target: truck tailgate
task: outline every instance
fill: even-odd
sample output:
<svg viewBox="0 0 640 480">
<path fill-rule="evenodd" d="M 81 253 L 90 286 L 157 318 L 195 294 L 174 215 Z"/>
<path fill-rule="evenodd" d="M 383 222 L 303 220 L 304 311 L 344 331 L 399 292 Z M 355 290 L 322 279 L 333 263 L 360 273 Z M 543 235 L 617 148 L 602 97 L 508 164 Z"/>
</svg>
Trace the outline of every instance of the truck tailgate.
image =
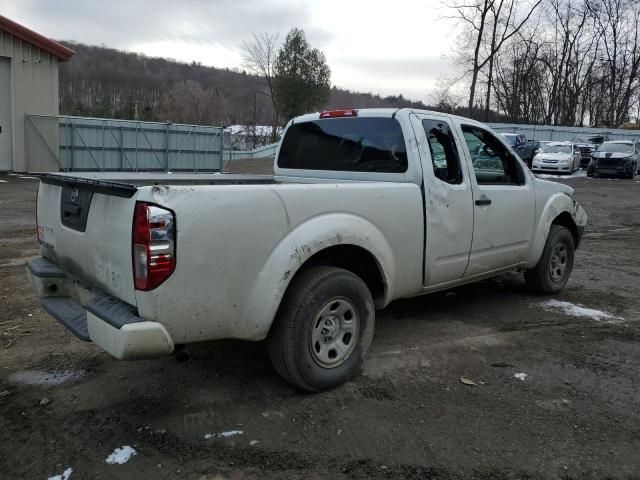
<svg viewBox="0 0 640 480">
<path fill-rule="evenodd" d="M 37 211 L 38 236 L 44 257 L 78 278 L 88 288 L 99 288 L 127 303 L 135 305 L 136 301 L 132 268 L 132 222 L 136 199 L 136 188 L 130 185 L 72 177 L 54 176 L 44 176 L 41 182 L 38 194 Z"/>
</svg>

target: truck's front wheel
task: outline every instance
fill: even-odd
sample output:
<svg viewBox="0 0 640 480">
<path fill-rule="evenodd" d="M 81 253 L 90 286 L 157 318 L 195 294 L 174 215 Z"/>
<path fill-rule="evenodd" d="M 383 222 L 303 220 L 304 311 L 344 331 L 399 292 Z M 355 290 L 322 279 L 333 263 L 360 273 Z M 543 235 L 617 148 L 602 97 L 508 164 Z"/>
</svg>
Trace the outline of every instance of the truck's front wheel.
<svg viewBox="0 0 640 480">
<path fill-rule="evenodd" d="M 525 272 L 524 276 L 528 288 L 536 293 L 545 294 L 551 294 L 556 293 L 563 289 L 567 282 L 571 273 L 573 265 L 575 248 L 572 234 L 567 228 L 559 225 L 552 225 L 549 232 L 543 252 L 542 256 L 536 267 Z"/>
<path fill-rule="evenodd" d="M 301 388 L 310 391 L 320 391 L 330 389 L 342 384 L 358 372 L 372 342 L 375 323 L 375 311 L 370 291 L 360 277 L 344 269 L 320 266 L 310 268 L 300 273 L 292 282 L 283 300 L 278 317 L 268 339 L 270 357 L 275 368 L 284 379 Z"/>
</svg>

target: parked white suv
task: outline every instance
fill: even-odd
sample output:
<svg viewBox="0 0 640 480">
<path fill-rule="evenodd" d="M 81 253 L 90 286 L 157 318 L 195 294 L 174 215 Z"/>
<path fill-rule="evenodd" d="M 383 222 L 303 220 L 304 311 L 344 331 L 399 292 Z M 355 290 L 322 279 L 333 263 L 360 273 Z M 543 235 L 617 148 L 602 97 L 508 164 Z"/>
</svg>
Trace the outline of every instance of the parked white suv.
<svg viewBox="0 0 640 480">
<path fill-rule="evenodd" d="M 339 386 L 358 371 L 373 339 L 375 312 L 395 299 L 435 292 L 518 269 L 524 272 L 526 283 L 533 291 L 546 294 L 559 292 L 568 281 L 587 217 L 568 186 L 537 179 L 498 134 L 484 125 L 468 119 L 421 110 L 370 109 L 329 111 L 295 118 L 287 126 L 275 162 L 275 177 L 133 173 L 53 174 L 42 178 L 37 201 L 38 237 L 43 255 L 28 262 L 28 273 L 45 309 L 80 338 L 93 342 L 120 360 L 170 355 L 189 343 L 227 338 L 258 341 L 267 338 L 273 366 L 288 382 L 313 392 Z"/>
</svg>

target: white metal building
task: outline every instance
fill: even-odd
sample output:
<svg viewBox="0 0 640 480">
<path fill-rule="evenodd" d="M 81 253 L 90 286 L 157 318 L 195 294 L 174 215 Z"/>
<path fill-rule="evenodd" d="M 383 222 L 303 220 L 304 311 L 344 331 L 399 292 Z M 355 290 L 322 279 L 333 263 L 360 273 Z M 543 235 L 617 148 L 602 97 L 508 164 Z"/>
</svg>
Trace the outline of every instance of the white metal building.
<svg viewBox="0 0 640 480">
<path fill-rule="evenodd" d="M 39 164 L 38 155 L 27 155 L 26 150 L 25 126 L 28 114 L 58 115 L 59 98 L 58 93 L 58 62 L 69 60 L 75 52 L 5 17 L 0 17 L 0 171 L 44 171 L 51 170 L 50 160 L 42 160 L 43 164 Z M 58 144 L 58 125 L 43 133 L 45 143 L 54 146 Z"/>
</svg>

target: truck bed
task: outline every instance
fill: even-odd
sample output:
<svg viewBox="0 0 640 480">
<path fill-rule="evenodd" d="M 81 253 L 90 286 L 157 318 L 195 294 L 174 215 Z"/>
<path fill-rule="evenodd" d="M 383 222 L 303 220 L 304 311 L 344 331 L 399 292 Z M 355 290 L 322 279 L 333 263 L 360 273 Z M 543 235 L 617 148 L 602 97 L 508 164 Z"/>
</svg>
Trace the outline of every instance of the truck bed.
<svg viewBox="0 0 640 480">
<path fill-rule="evenodd" d="M 43 257 L 63 271 L 69 287 L 59 288 L 57 295 L 66 295 L 83 305 L 99 293 L 103 293 L 136 309 L 138 318 L 161 323 L 176 344 L 220 338 L 264 339 L 273 319 L 278 302 L 263 303 L 265 296 L 282 295 L 296 270 L 312 255 L 335 244 L 345 244 L 372 252 L 388 272 L 403 271 L 402 275 L 387 284 L 380 302 L 414 293 L 421 285 L 423 249 L 423 205 L 419 186 L 413 183 L 356 181 L 317 181 L 312 178 L 281 179 L 269 176 L 213 174 L 103 173 L 43 175 L 38 197 L 38 231 Z M 166 208 L 175 215 L 177 265 L 171 276 L 157 288 L 147 292 L 135 289 L 132 260 L 132 237 L 134 212 L 138 203 Z"/>
<path fill-rule="evenodd" d="M 222 173 L 208 173 L 204 174 L 192 173 L 174 173 L 140 172 L 63 172 L 59 173 L 44 175 L 42 180 L 49 179 L 49 184 L 57 179 L 61 183 L 65 183 L 77 181 L 88 183 L 93 181 L 97 184 L 104 182 L 137 186 L 164 185 L 228 185 L 251 184 L 272 184 L 277 183 L 273 175 L 230 174 Z"/>
</svg>

